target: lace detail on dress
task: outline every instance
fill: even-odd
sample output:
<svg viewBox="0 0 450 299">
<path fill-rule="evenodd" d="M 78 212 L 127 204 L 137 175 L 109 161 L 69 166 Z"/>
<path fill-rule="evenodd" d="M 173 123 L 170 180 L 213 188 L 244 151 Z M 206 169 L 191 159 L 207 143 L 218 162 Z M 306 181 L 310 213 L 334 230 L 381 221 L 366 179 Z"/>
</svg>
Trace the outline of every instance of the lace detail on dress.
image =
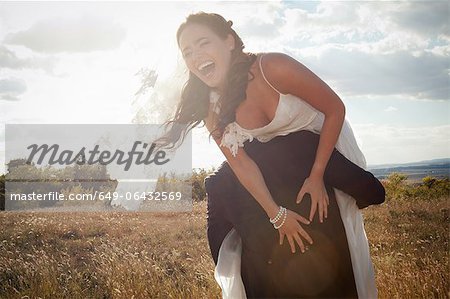
<svg viewBox="0 0 450 299">
<path fill-rule="evenodd" d="M 252 141 L 253 137 L 250 133 L 243 131 L 234 121 L 226 126 L 220 145 L 221 146 L 225 146 L 229 148 L 234 158 L 237 154 L 238 148 L 244 146 L 244 142 L 248 140 Z M 218 100 L 220 96 L 217 92 L 211 90 L 210 95 L 210 101 L 214 113 L 219 114 L 220 112 L 220 103 Z"/>
<path fill-rule="evenodd" d="M 237 126 L 235 122 L 232 122 L 226 126 L 225 130 L 223 134 L 220 146 L 225 146 L 229 148 L 233 156 L 235 157 L 237 153 L 239 147 L 243 147 L 244 146 L 244 142 L 248 140 L 251 142 L 253 140 L 253 136 L 250 133 L 243 131 Z"/>
</svg>

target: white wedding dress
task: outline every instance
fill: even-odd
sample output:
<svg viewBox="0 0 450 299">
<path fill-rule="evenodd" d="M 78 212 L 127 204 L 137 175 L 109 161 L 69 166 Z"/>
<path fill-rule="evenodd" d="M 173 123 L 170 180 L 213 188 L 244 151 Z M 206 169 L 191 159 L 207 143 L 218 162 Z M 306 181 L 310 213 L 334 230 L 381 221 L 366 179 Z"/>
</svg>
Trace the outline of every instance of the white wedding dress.
<svg viewBox="0 0 450 299">
<path fill-rule="evenodd" d="M 267 142 L 273 138 L 301 130 L 306 130 L 320 134 L 324 120 L 324 115 L 306 102 L 296 96 L 281 93 L 269 83 L 262 71 L 261 64 L 262 55 L 259 61 L 261 72 L 267 83 L 280 94 L 278 106 L 273 121 L 263 127 L 249 130 L 241 127 L 235 122 L 231 123 L 227 126 L 220 145 L 228 147 L 235 156 L 239 147 L 243 147 L 243 143 L 248 140 L 252 141 L 254 137 L 261 142 Z M 338 189 L 334 189 L 342 220 L 344 225 L 350 253 L 357 291 L 359 298 L 377 298 L 377 291 L 373 266 L 370 255 L 368 240 L 365 232 L 362 214 L 352 197 Z M 247 298 L 241 276 L 241 255 L 242 245 L 240 236 L 233 227 L 224 239 L 220 248 L 214 275 L 217 282 L 222 290 L 223 299 L 230 299 Z M 345 120 L 335 148 L 350 161 L 362 168 L 366 169 L 366 162 L 364 156 L 358 146 L 349 122 Z M 210 100 L 213 104 L 217 103 L 218 95 L 212 91 Z"/>
</svg>

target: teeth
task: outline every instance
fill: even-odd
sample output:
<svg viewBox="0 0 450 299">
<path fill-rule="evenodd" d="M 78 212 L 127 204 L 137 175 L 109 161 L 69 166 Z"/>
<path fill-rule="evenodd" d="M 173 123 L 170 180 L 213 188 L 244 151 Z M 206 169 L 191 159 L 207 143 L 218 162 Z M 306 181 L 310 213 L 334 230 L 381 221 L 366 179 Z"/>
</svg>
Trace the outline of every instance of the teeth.
<svg viewBox="0 0 450 299">
<path fill-rule="evenodd" d="M 198 67 L 199 72 L 200 71 L 204 69 L 204 68 L 214 63 L 211 61 L 207 61 L 203 63 Z"/>
</svg>

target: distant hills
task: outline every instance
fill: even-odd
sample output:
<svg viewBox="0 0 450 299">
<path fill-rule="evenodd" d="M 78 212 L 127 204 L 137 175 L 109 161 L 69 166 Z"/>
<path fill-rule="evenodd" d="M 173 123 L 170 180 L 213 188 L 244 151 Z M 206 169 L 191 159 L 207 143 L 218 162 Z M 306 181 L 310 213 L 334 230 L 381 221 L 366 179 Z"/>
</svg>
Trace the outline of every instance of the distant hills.
<svg viewBox="0 0 450 299">
<path fill-rule="evenodd" d="M 384 179 L 392 173 L 397 172 L 403 173 L 407 175 L 409 180 L 416 181 L 421 180 L 423 177 L 430 176 L 437 178 L 441 178 L 450 177 L 450 158 L 443 158 L 441 159 L 437 159 L 415 162 L 399 164 L 391 164 L 373 165 L 369 165 L 368 168 L 378 179 Z"/>
</svg>

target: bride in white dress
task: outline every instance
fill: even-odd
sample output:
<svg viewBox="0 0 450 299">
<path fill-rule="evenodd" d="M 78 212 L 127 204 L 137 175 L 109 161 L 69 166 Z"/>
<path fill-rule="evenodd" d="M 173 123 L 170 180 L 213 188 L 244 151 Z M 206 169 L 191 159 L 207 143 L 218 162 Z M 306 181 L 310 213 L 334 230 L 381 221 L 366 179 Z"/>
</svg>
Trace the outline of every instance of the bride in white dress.
<svg viewBox="0 0 450 299">
<path fill-rule="evenodd" d="M 324 120 L 323 114 L 298 97 L 288 94 L 283 94 L 274 87 L 265 77 L 261 64 L 263 56 L 262 54 L 259 60 L 259 66 L 264 79 L 279 95 L 279 102 L 274 119 L 267 126 L 250 130 L 242 128 L 235 121 L 229 125 L 222 140 L 221 146 L 227 146 L 234 155 L 245 141 L 256 138 L 261 142 L 267 142 L 277 136 L 284 135 L 301 130 L 306 130 L 320 134 Z M 377 292 L 373 267 L 361 212 L 352 197 L 335 188 L 337 202 L 345 229 L 352 261 L 352 265 L 359 298 L 377 298 Z M 222 243 L 219 253 L 218 261 L 215 271 L 215 278 L 222 290 L 223 298 L 246 298 L 245 291 L 242 281 L 240 264 L 242 244 L 240 237 L 233 228 Z M 357 143 L 350 125 L 346 119 L 343 126 L 336 145 L 336 149 L 352 162 L 362 168 L 366 169 L 366 161 Z M 211 104 L 216 105 L 218 94 L 211 92 Z"/>
<path fill-rule="evenodd" d="M 322 81 L 304 66 L 287 55 L 276 53 L 254 55 L 243 52 L 244 45 L 232 27 L 232 22 L 216 14 L 203 12 L 190 15 L 177 31 L 177 41 L 184 60 L 189 70 L 189 79 L 183 89 L 181 99 L 172 122 L 185 124 L 190 129 L 203 121 L 219 146 L 239 180 L 264 209 L 282 239 L 286 236 L 293 252 L 297 244 L 302 251 L 305 247 L 302 239 L 311 242 L 309 235 L 298 225 L 309 221 L 292 211 L 278 206 L 272 198 L 258 168 L 245 153 L 243 142 L 255 138 L 264 143 L 277 136 L 301 130 L 307 130 L 321 134 L 315 162 L 310 175 L 301 188 L 298 199 L 305 193 L 310 193 L 312 203 L 310 221 L 317 210 L 321 222 L 327 215 L 328 196 L 323 181 L 323 172 L 334 147 L 351 161 L 363 168 L 366 166 L 364 157 L 357 144 L 349 124 L 344 119 L 345 109 L 339 97 Z M 362 298 L 373 298 L 377 296 L 374 274 L 362 217 L 354 199 L 339 190 L 335 190 L 338 203 L 347 238 L 358 296 Z M 215 277 L 222 290 L 223 298 L 246 298 L 245 289 L 240 275 L 241 255 L 241 239 L 233 228 L 224 240 L 220 249 L 218 263 L 215 270 Z M 174 127 L 164 139 L 175 145 L 182 133 Z M 260 125 L 270 119 L 268 125 Z M 216 130 L 224 134 L 215 135 Z"/>
</svg>

